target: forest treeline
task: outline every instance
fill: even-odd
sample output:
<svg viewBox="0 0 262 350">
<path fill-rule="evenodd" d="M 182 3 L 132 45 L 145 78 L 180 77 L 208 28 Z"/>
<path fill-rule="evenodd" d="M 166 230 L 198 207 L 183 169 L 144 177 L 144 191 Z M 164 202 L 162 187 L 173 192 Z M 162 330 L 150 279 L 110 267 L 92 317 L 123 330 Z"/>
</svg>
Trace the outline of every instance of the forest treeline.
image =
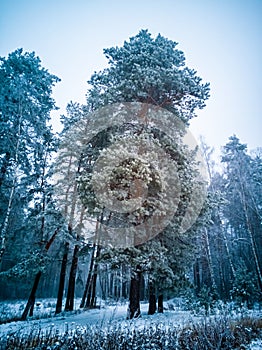
<svg viewBox="0 0 262 350">
<path fill-rule="evenodd" d="M 202 140 L 199 144 L 205 161 L 208 177 L 207 183 L 200 179 L 195 151 L 181 145 L 183 134 L 172 140 L 155 125 L 139 125 L 131 120 L 119 126 L 110 125 L 95 132 L 78 155 L 77 147 L 79 140 L 75 130 L 85 123 L 87 128 L 100 110 L 107 107 L 129 103 L 150 109 L 159 108 L 172 114 L 187 126 L 200 108 L 204 108 L 209 95 L 209 83 L 203 83 L 195 70 L 186 67 L 184 54 L 176 48 L 178 44 L 159 35 L 154 39 L 145 29 L 122 46 L 103 50 L 109 65 L 104 71 L 94 73 L 89 82 L 85 105 L 69 102 L 66 115 L 60 116 L 63 129 L 59 135 L 52 131 L 50 113 L 57 108 L 51 92 L 59 78 L 49 73 L 35 54 L 16 50 L 0 60 L 0 231 L 0 298 L 5 299 L 28 298 L 26 307 L 21 314 L 22 320 L 33 313 L 36 297 L 57 297 L 56 313 L 73 310 L 75 297 L 82 297 L 80 308 L 97 308 L 98 298 L 110 301 L 129 301 L 128 318 L 140 316 L 140 300 L 149 300 L 149 314 L 163 311 L 163 300 L 177 296 L 200 300 L 206 308 L 216 300 L 233 301 L 251 306 L 261 301 L 262 283 L 262 219 L 262 150 L 258 149 L 250 151 L 234 134 L 223 148 L 220 164 L 214 164 L 211 148 Z M 134 245 L 118 246 L 101 244 L 101 231 L 104 226 L 122 228 L 125 233 L 136 232 L 139 226 L 148 222 L 153 215 L 159 217 L 173 205 L 177 208 L 168 225 L 148 240 L 137 236 Z M 133 212 L 117 212 L 104 207 L 98 200 L 92 184 L 103 189 L 106 170 L 109 174 L 110 194 L 123 204 L 133 194 L 128 182 L 145 183 L 147 187 L 147 199 Z M 201 189 L 204 184 L 207 188 L 207 195 L 198 216 L 186 230 L 179 229 L 189 207 L 194 186 Z M 174 178 L 180 181 L 179 201 L 171 196 L 167 202 L 166 188 L 171 189 Z M 104 172 L 94 172 L 95 165 L 101 155 L 107 158 L 108 166 Z M 134 157 L 140 144 L 150 147 L 150 156 Z M 164 149 L 167 160 L 159 159 L 159 148 Z M 123 161 L 112 168 L 120 154 Z M 85 225 L 88 217 L 91 225 Z"/>
</svg>

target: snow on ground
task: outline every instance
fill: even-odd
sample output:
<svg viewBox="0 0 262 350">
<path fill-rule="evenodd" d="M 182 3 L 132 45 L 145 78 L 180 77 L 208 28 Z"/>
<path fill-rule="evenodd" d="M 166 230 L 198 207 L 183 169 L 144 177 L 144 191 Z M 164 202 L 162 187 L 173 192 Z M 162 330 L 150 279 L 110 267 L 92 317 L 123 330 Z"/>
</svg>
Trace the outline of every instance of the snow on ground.
<svg viewBox="0 0 262 350">
<path fill-rule="evenodd" d="M 191 313 L 187 311 L 178 310 L 174 311 L 167 311 L 163 314 L 157 314 L 150 316 L 147 315 L 148 305 L 147 303 L 141 303 L 141 310 L 142 316 L 140 319 L 128 321 L 126 320 L 127 312 L 127 304 L 119 304 L 112 306 L 104 306 L 99 309 L 94 309 L 79 312 L 81 313 L 71 312 L 63 313 L 54 317 L 47 318 L 36 320 L 32 320 L 13 322 L 0 325 L 0 336 L 3 334 L 13 333 L 18 331 L 27 334 L 39 329 L 49 331 L 47 330 L 53 331 L 57 330 L 61 333 L 64 333 L 69 330 L 82 328 L 88 326 L 96 326 L 100 327 L 109 326 L 120 322 L 122 327 L 128 327 L 132 326 L 139 327 L 144 327 L 145 323 L 155 324 L 156 323 L 166 325 L 170 324 L 180 326 L 182 326 L 193 319 Z"/>
<path fill-rule="evenodd" d="M 254 342 L 253 340 L 247 349 L 248 350 L 261 350 L 262 348 L 262 340 L 254 340 Z"/>
<path fill-rule="evenodd" d="M 37 319 L 29 319 L 26 321 L 20 321 L 8 323 L 0 325 L 0 337 L 7 335 L 11 336 L 15 333 L 24 334 L 43 332 L 52 334 L 59 333 L 60 335 L 69 331 L 74 333 L 76 331 L 84 332 L 90 328 L 88 327 L 104 328 L 109 331 L 117 326 L 118 328 L 132 330 L 147 327 L 175 328 L 179 328 L 193 322 L 197 322 L 203 320 L 203 316 L 196 316 L 190 311 L 183 310 L 181 306 L 176 303 L 169 302 L 164 304 L 166 309 L 163 314 L 156 314 L 151 316 L 147 315 L 148 307 L 148 303 L 141 303 L 141 309 L 142 317 L 134 320 L 126 320 L 127 312 L 127 304 L 120 303 L 112 305 L 107 305 L 103 302 L 99 301 L 100 309 L 84 310 L 79 311 L 80 298 L 76 300 L 75 307 L 76 311 L 64 313 L 54 316 L 55 304 L 55 299 L 43 299 L 37 301 L 35 311 L 35 316 L 39 316 L 44 315 L 45 318 Z M 9 315 L 12 313 L 20 317 L 25 305 L 25 301 L 9 302 L 0 303 L 0 312 Z M 250 350 L 262 350 L 262 340 L 256 339 L 245 349 Z M 261 316 L 261 310 L 251 310 L 253 316 Z M 235 317 L 241 315 L 236 310 Z"/>
</svg>

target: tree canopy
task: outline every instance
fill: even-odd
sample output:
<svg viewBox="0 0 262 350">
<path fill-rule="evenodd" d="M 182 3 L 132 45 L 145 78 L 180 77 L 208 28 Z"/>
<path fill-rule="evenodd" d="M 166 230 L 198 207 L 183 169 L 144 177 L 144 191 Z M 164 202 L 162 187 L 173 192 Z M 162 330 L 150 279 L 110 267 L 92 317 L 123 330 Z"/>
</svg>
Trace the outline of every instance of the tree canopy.
<svg viewBox="0 0 262 350">
<path fill-rule="evenodd" d="M 209 96 L 209 83 L 201 83 L 202 79 L 198 77 L 196 71 L 185 66 L 185 58 L 184 53 L 176 48 L 177 43 L 160 35 L 153 39 L 147 30 L 141 30 L 136 36 L 131 37 L 129 41 L 125 41 L 122 47 L 114 47 L 103 50 L 108 62 L 109 67 L 100 72 L 93 74 L 89 82 L 91 88 L 87 94 L 87 102 L 91 109 L 116 102 L 123 102 L 138 101 L 144 103 L 148 103 L 165 108 L 179 116 L 184 122 L 188 122 L 192 118 L 196 116 L 196 110 L 204 108 L 205 102 Z"/>
</svg>

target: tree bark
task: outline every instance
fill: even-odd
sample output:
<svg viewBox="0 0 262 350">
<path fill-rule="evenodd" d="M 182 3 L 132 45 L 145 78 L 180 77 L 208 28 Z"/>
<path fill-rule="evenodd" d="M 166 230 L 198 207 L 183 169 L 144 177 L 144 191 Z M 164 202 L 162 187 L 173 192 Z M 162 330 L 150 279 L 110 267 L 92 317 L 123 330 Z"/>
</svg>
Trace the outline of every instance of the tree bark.
<svg viewBox="0 0 262 350">
<path fill-rule="evenodd" d="M 196 290 L 197 295 L 199 293 L 201 288 L 200 283 L 200 273 L 199 269 L 200 271 L 199 263 L 199 259 L 197 256 L 194 266 L 194 282 Z"/>
<path fill-rule="evenodd" d="M 164 312 L 163 301 L 163 294 L 160 294 L 158 297 L 158 313 L 162 313 Z"/>
<path fill-rule="evenodd" d="M 96 287 L 98 272 L 98 263 L 94 260 L 97 259 L 99 257 L 101 249 L 101 247 L 97 246 L 96 248 L 96 252 L 95 257 L 91 260 L 92 266 L 90 264 L 90 269 L 88 278 L 87 283 L 87 296 L 85 306 L 85 308 L 92 308 L 96 307 Z"/>
<path fill-rule="evenodd" d="M 209 238 L 207 228 L 204 228 L 204 235 L 206 247 L 206 257 L 207 259 L 210 276 L 212 288 L 215 293 L 216 295 L 217 293 L 217 288 L 214 271 L 212 259 L 211 253 L 210 246 Z"/>
<path fill-rule="evenodd" d="M 65 307 L 65 311 L 73 311 L 74 307 L 74 303 L 75 285 L 75 281 L 77 269 L 78 261 L 78 256 L 79 246 L 77 245 L 75 245 L 74 250 L 72 261 L 72 263 L 70 272 L 68 288 L 66 303 Z"/>
<path fill-rule="evenodd" d="M 56 308 L 56 312 L 54 313 L 58 314 L 61 313 L 62 309 L 62 305 L 64 290 L 65 281 L 66 273 L 66 268 L 68 256 L 69 248 L 69 244 L 70 243 L 66 242 L 64 248 L 64 252 L 62 261 L 61 266 L 60 277 L 59 282 L 59 286 L 57 299 Z"/>
<path fill-rule="evenodd" d="M 27 304 L 23 313 L 21 317 L 21 320 L 26 320 L 28 313 L 30 309 L 32 310 L 30 314 L 31 317 L 34 307 L 36 293 L 39 283 L 42 273 L 42 271 L 39 271 L 36 275 L 32 289 L 28 299 Z M 46 244 L 45 249 L 45 253 L 47 253 L 55 238 L 59 231 L 61 227 L 58 227 L 50 239 Z"/>
<path fill-rule="evenodd" d="M 25 308 L 21 317 L 21 320 L 26 320 L 29 310 L 32 309 L 35 301 L 35 297 L 36 293 L 39 283 L 42 272 L 40 271 L 39 271 L 36 276 L 34 282 L 29 298 L 27 302 L 27 304 Z M 32 316 L 32 311 L 30 315 Z"/>
<path fill-rule="evenodd" d="M 92 282 L 91 297 L 90 304 L 90 308 L 95 308 L 96 306 L 96 289 L 97 277 L 97 273 L 96 268 L 95 266 L 94 276 L 93 274 Z"/>
<path fill-rule="evenodd" d="M 140 317 L 141 316 L 140 305 L 140 292 L 141 276 L 141 272 L 136 272 L 134 276 L 131 277 L 130 290 L 129 303 L 127 319 L 131 319 Z"/>
<path fill-rule="evenodd" d="M 148 315 L 153 315 L 156 311 L 157 307 L 156 306 L 156 300 L 155 289 L 152 283 L 150 281 L 149 286 L 149 302 Z"/>
<path fill-rule="evenodd" d="M 91 303 L 92 291 L 93 280 L 94 276 L 93 275 L 93 271 L 92 271 L 90 279 L 90 283 L 88 287 L 87 296 L 85 306 L 85 308 L 90 308 Z"/>
<path fill-rule="evenodd" d="M 32 301 L 32 304 L 30 308 L 29 315 L 31 318 L 33 315 L 35 303 L 35 296 Z"/>
<path fill-rule="evenodd" d="M 91 284 L 91 280 L 93 272 L 93 269 L 95 257 L 95 248 L 96 250 L 95 244 L 92 251 L 92 253 L 91 258 L 88 275 L 84 291 L 80 305 L 80 308 L 87 307 L 86 302 L 87 297 L 89 290 L 90 292 Z"/>
<path fill-rule="evenodd" d="M 100 254 L 101 248 L 99 245 L 99 234 L 100 224 L 103 220 L 103 211 L 100 216 L 100 220 L 97 220 L 96 225 L 95 237 L 94 248 L 94 252 L 93 250 L 94 256 L 93 255 L 92 258 L 90 267 L 89 271 L 87 291 L 87 297 L 85 305 L 86 308 L 95 307 L 96 301 L 96 287 L 98 268 L 98 264 L 96 261 Z"/>
<path fill-rule="evenodd" d="M 98 265 L 97 261 L 95 261 L 93 277 L 92 282 L 92 294 L 90 304 L 91 309 L 96 307 L 96 288 L 98 273 Z M 100 255 L 101 247 L 99 246 L 98 245 L 97 250 L 96 259 L 98 259 Z"/>
</svg>

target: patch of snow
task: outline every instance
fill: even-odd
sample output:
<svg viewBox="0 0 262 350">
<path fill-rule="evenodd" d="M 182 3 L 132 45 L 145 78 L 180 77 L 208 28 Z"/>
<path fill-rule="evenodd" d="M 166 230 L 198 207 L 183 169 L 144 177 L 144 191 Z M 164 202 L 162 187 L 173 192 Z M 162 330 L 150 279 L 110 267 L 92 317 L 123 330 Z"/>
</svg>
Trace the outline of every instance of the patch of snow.
<svg viewBox="0 0 262 350">
<path fill-rule="evenodd" d="M 99 309 L 86 310 L 79 313 L 73 312 L 62 313 L 54 317 L 45 318 L 37 320 L 28 319 L 27 321 L 20 321 L 8 323 L 0 325 L 0 334 L 11 334 L 17 332 L 27 334 L 40 329 L 46 331 L 59 331 L 59 333 L 65 333 L 66 331 L 89 326 L 107 327 L 111 325 L 120 324 L 122 328 L 134 326 L 136 328 L 144 327 L 146 323 L 169 326 L 171 324 L 173 325 L 182 326 L 189 322 L 193 319 L 190 312 L 178 310 L 166 311 L 162 314 L 147 315 L 148 307 L 148 303 L 141 303 L 141 313 L 142 317 L 134 320 L 126 320 L 127 312 L 127 303 L 107 306 L 103 306 Z M 43 304 L 46 305 L 46 300 Z"/>
<path fill-rule="evenodd" d="M 252 341 L 246 349 L 249 350 L 261 350 L 262 348 L 262 339 L 260 339 Z"/>
</svg>

